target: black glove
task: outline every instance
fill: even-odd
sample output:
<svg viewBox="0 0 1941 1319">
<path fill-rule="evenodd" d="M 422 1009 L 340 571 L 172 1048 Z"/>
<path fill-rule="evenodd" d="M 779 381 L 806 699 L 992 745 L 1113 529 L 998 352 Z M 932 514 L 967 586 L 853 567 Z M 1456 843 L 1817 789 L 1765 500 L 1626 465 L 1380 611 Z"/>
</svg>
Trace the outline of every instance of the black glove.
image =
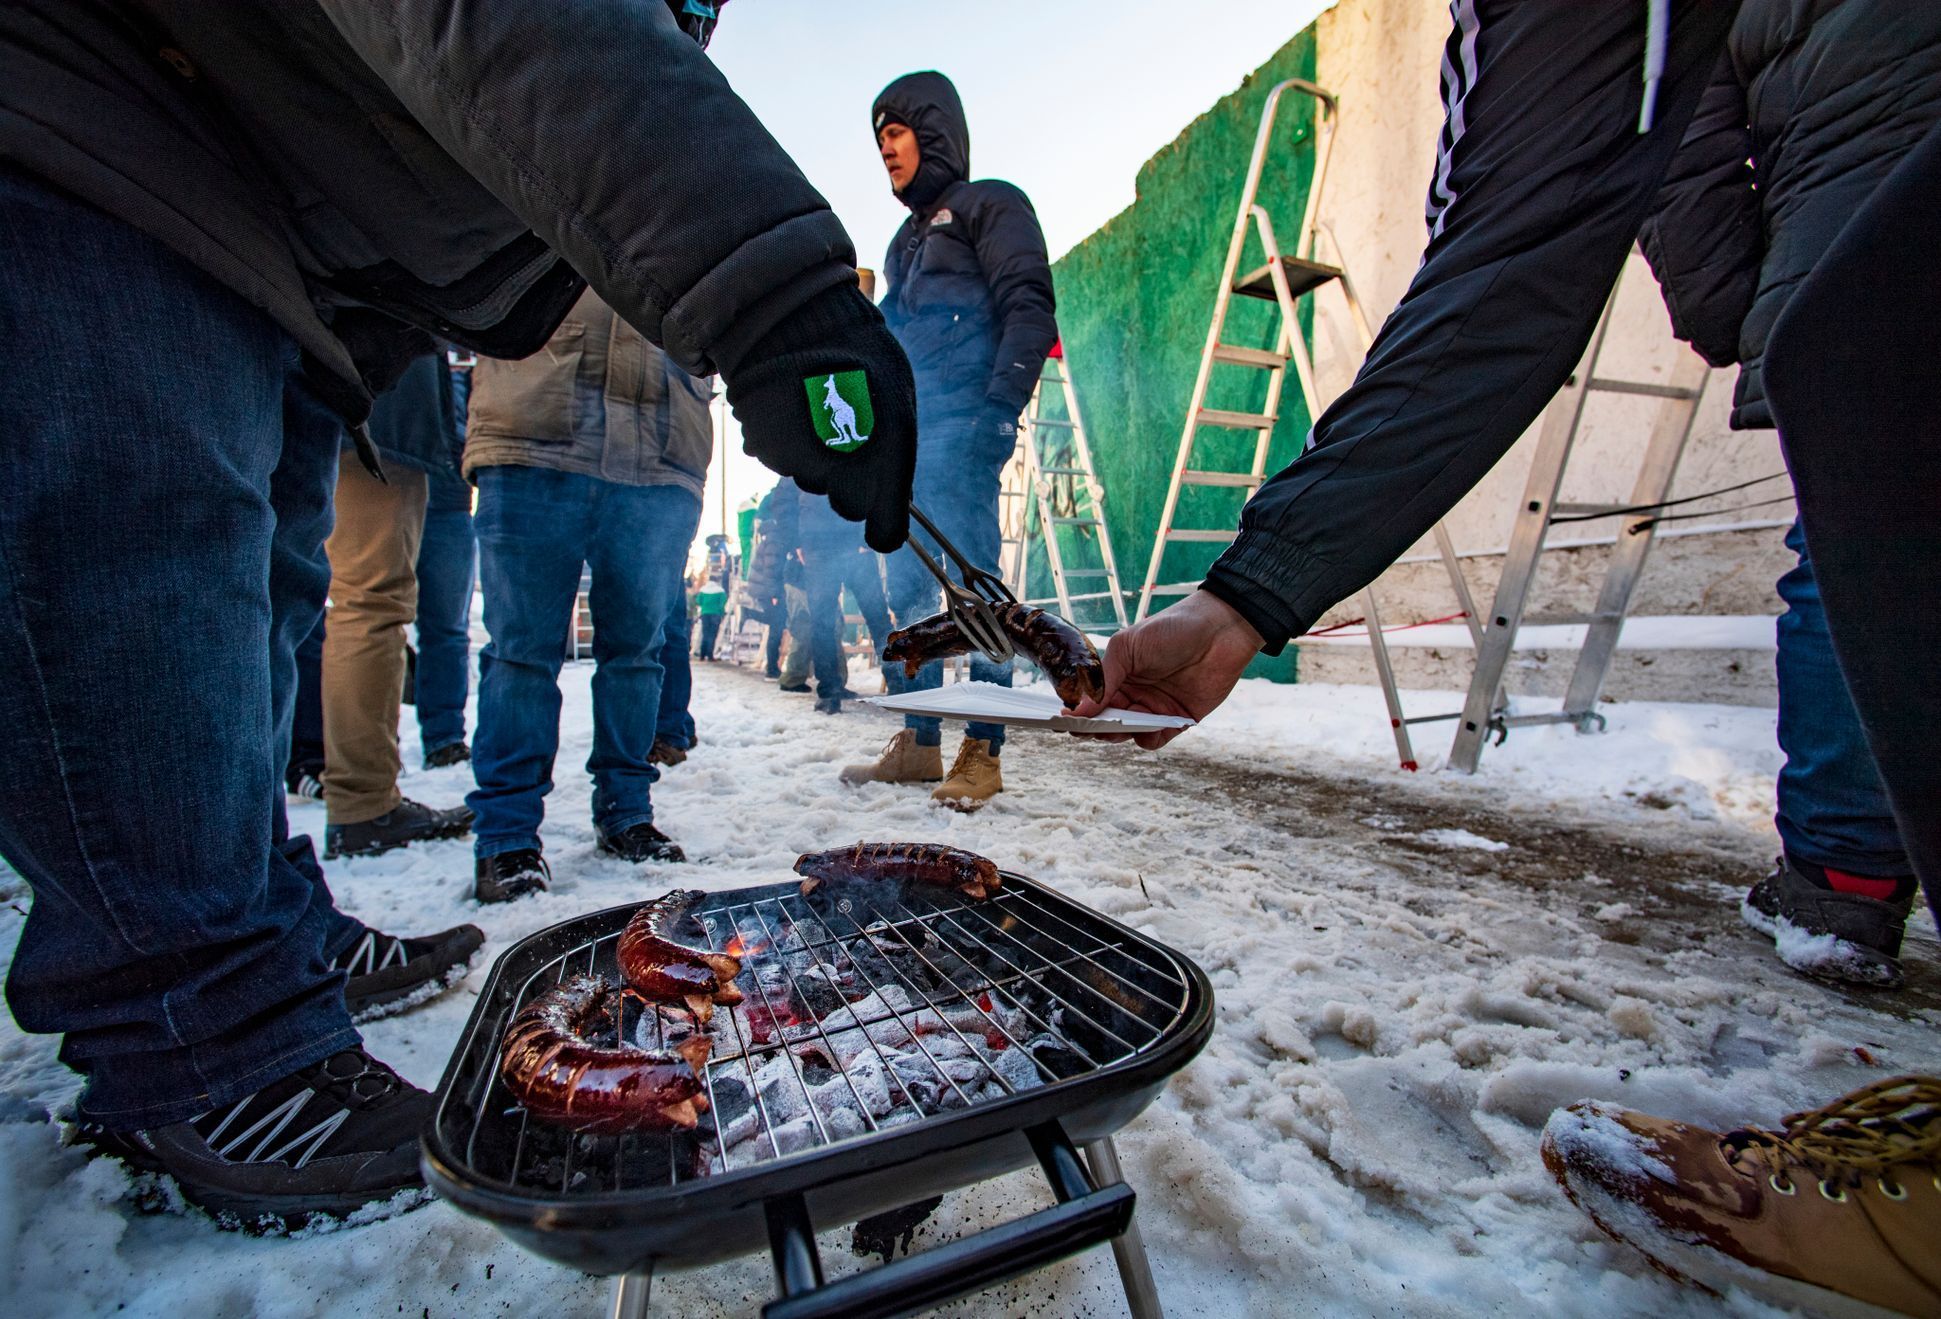
<svg viewBox="0 0 1941 1319">
<path fill-rule="evenodd" d="M 996 461 L 1006 460 L 1015 449 L 1017 438 L 1017 413 L 1005 405 L 987 402 L 973 423 L 971 434 L 972 451 Z"/>
<path fill-rule="evenodd" d="M 875 306 L 850 282 L 816 294 L 723 370 L 728 399 L 743 428 L 745 451 L 811 493 L 826 494 L 837 514 L 864 523 L 868 545 L 887 554 L 906 542 L 917 441 L 915 390 L 909 362 Z"/>
</svg>

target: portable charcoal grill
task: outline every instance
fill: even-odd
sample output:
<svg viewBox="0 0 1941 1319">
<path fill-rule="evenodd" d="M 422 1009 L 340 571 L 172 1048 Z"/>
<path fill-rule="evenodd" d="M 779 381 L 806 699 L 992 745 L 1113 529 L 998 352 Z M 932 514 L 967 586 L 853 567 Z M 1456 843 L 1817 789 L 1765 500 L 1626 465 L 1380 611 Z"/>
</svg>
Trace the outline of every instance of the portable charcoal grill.
<svg viewBox="0 0 1941 1319">
<path fill-rule="evenodd" d="M 1159 1306 L 1110 1139 L 1203 1047 L 1212 1030 L 1212 989 L 1189 960 L 1026 877 L 1006 873 L 998 896 L 980 903 L 921 885 L 861 882 L 826 885 L 805 898 L 795 882 L 705 896 L 678 937 L 741 955 L 743 1004 L 715 1011 L 706 1079 L 711 1111 L 694 1133 L 583 1136 L 530 1119 L 496 1075 L 503 1029 L 520 1006 L 569 975 L 593 973 L 617 980 L 615 942 L 636 907 L 618 907 L 563 923 L 522 940 L 499 958 L 440 1083 L 422 1153 L 427 1178 L 437 1193 L 541 1255 L 589 1272 L 616 1275 L 615 1316 L 644 1315 L 653 1269 L 696 1267 L 769 1247 L 781 1295 L 764 1308 L 765 1319 L 910 1314 L 1110 1240 L 1135 1317 L 1158 1316 Z M 1037 1158 L 1058 1203 L 1009 1223 L 825 1284 L 811 1226 L 848 1223 L 1023 1167 Z M 660 1013 L 629 1006 L 615 1030 L 653 1048 L 684 1028 Z"/>
</svg>

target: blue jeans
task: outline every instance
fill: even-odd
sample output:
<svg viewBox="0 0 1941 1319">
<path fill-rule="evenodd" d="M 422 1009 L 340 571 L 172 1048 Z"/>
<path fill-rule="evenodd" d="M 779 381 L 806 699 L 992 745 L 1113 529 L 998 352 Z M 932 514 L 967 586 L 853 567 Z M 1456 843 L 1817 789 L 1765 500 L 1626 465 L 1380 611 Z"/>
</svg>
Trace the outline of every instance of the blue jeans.
<svg viewBox="0 0 1941 1319">
<path fill-rule="evenodd" d="M 1906 875 L 1912 872 L 1875 761 L 1836 658 L 1802 528 L 1797 520 L 1786 536 L 1786 545 L 1798 555 L 1798 565 L 1779 579 L 1777 590 L 1788 608 L 1777 621 L 1778 740 L 1787 760 L 1778 777 L 1776 825 L 1789 855 L 1864 876 Z"/>
<path fill-rule="evenodd" d="M 415 700 L 424 754 L 464 741 L 471 658 L 469 627 L 477 551 L 472 522 L 472 488 L 463 479 L 448 472 L 433 472 L 429 476 L 427 509 L 418 560 L 417 657 Z"/>
<path fill-rule="evenodd" d="M 473 764 L 477 787 L 466 799 L 475 813 L 475 852 L 481 858 L 540 845 L 538 835 L 557 751 L 561 699 L 557 681 L 583 565 L 591 569 L 590 605 L 594 624 L 593 743 L 587 769 L 594 779 L 592 822 L 604 836 L 653 819 L 650 791 L 659 774 L 649 757 L 657 723 L 663 677 L 661 655 L 666 621 L 700 514 L 700 497 L 677 486 L 629 486 L 545 468 L 496 465 L 478 470 L 477 534 L 488 643 L 482 653 Z"/>
<path fill-rule="evenodd" d="M 319 618 L 330 575 L 323 555 L 342 423 L 305 386 L 297 345 L 263 314 L 146 235 L 0 164 L 0 247 L 9 257 L 0 289 L 0 357 L 9 372 L 0 400 L 7 491 L 0 501 L 0 789 L 0 853 L 35 891 L 6 987 L 10 1009 L 23 1030 L 64 1034 L 61 1059 L 86 1077 L 80 1112 L 119 1130 L 183 1121 L 356 1043 L 331 960 L 362 928 L 335 911 L 306 838 L 288 839 L 282 809 L 298 646 Z"/>
<path fill-rule="evenodd" d="M 946 537 L 977 566 L 994 573 L 998 571 L 1001 539 L 998 517 L 1000 475 L 1011 449 L 999 454 L 972 453 L 964 440 L 965 426 L 938 425 L 925 435 L 927 449 L 920 447 L 914 501 Z M 942 610 L 942 590 L 915 553 L 906 546 L 887 558 L 885 571 L 888 603 L 899 628 Z M 939 661 L 924 666 L 915 678 L 905 678 L 901 664 L 885 667 L 886 688 L 893 694 L 941 687 L 943 664 Z M 1012 665 L 995 665 L 975 651 L 970 657 L 970 679 L 1009 687 L 1012 683 Z M 905 723 L 921 745 L 940 745 L 941 720 L 906 714 Z M 994 755 L 1001 749 L 1006 731 L 1003 725 L 972 722 L 966 726 L 966 736 L 989 740 Z M 914 523 L 911 530 L 956 579 L 957 573 Z"/>
<path fill-rule="evenodd" d="M 859 536 L 852 543 L 831 545 L 807 544 L 803 545 L 805 588 L 808 597 L 811 650 L 819 697 L 832 698 L 846 687 L 847 670 L 841 647 L 844 624 L 843 592 L 846 586 L 856 598 L 873 646 L 880 654 L 889 634 L 889 616 L 877 556 L 864 548 Z"/>
<path fill-rule="evenodd" d="M 688 595 L 684 580 L 677 580 L 666 622 L 661 657 L 663 677 L 656 731 L 656 736 L 684 750 L 692 746 L 696 727 L 690 711 L 692 691 L 691 624 L 688 614 Z"/>
</svg>

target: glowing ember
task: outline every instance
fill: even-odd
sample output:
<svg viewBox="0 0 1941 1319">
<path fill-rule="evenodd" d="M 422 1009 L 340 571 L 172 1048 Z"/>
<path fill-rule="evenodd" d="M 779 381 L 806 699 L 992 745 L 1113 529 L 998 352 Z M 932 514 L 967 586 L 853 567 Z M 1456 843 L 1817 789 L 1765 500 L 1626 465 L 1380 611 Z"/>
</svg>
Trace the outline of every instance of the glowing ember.
<svg viewBox="0 0 1941 1319">
<path fill-rule="evenodd" d="M 752 957 L 765 951 L 768 946 L 768 940 L 764 939 L 753 941 L 746 940 L 738 932 L 727 941 L 723 951 L 728 955 L 739 958 Z"/>
</svg>

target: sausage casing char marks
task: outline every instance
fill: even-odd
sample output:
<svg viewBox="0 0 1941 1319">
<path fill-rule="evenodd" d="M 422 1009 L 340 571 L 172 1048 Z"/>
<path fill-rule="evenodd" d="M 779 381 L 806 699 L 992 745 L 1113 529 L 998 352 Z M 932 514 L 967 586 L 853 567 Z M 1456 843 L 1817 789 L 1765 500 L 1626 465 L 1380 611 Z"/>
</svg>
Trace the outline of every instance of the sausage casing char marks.
<svg viewBox="0 0 1941 1319">
<path fill-rule="evenodd" d="M 673 936 L 702 894 L 678 889 L 640 907 L 617 940 L 616 956 L 626 988 L 594 976 L 574 976 L 536 998 L 516 1013 L 502 1040 L 500 1069 L 503 1080 L 534 1118 L 590 1134 L 694 1128 L 708 1108 L 702 1071 L 712 1046 L 708 1036 L 696 1033 L 665 1052 L 652 1052 L 624 1042 L 609 1046 L 594 1042 L 603 1025 L 620 1030 L 622 1000 L 630 996 L 668 1005 L 680 1004 L 697 1024 L 705 1024 L 716 1005 L 742 1001 L 733 981 L 740 971 L 740 958 L 680 942 Z"/>
<path fill-rule="evenodd" d="M 1065 620 L 1042 609 L 1015 603 L 992 605 L 998 621 L 1017 648 L 1043 670 L 1067 708 L 1076 707 L 1084 698 L 1100 699 L 1104 694 L 1104 670 L 1099 656 L 1085 635 Z M 885 662 L 903 662 L 908 677 L 915 677 L 925 663 L 971 652 L 976 648 L 947 613 L 933 616 L 891 633 L 881 656 Z"/>
<path fill-rule="evenodd" d="M 660 1054 L 623 1043 L 612 1048 L 595 1044 L 591 1038 L 604 1021 L 618 1022 L 621 990 L 598 976 L 571 977 L 528 1003 L 513 1018 L 502 1043 L 500 1076 L 534 1118 L 589 1134 L 694 1128 L 708 1107 L 701 1071 L 710 1050 L 709 1038 L 698 1034 Z"/>
<path fill-rule="evenodd" d="M 994 862 L 977 854 L 940 844 L 896 842 L 858 843 L 849 847 L 801 855 L 795 864 L 795 872 L 804 877 L 801 889 L 804 897 L 825 882 L 848 880 L 883 881 L 910 881 L 954 890 L 974 899 L 985 899 L 999 890 L 1000 875 Z"/>
<path fill-rule="evenodd" d="M 630 986 L 650 999 L 685 1002 L 704 1023 L 715 1004 L 727 1005 L 742 1002 L 742 996 L 732 983 L 740 971 L 740 958 L 677 941 L 673 934 L 703 895 L 697 891 L 674 890 L 642 906 L 629 921 L 618 941 L 616 953 L 621 973 Z"/>
</svg>

